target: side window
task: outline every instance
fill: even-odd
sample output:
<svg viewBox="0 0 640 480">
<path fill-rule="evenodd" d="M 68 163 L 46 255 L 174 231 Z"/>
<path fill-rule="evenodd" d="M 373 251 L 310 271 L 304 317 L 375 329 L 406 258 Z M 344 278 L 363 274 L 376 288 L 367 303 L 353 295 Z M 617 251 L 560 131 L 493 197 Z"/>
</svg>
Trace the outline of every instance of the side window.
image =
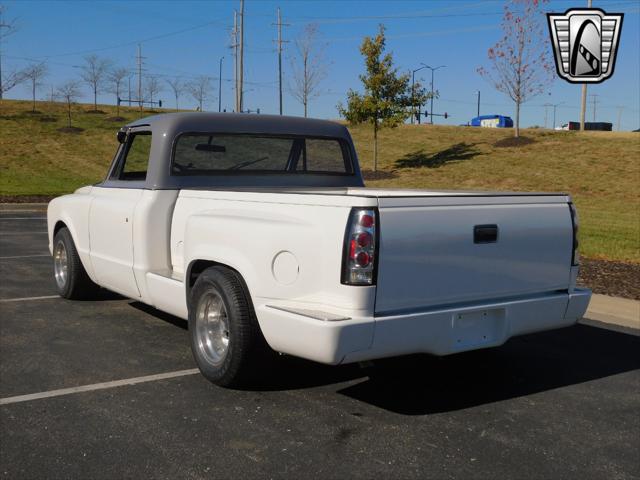
<svg viewBox="0 0 640 480">
<path fill-rule="evenodd" d="M 305 141 L 305 158 L 306 162 L 301 161 L 298 163 L 297 170 L 305 170 L 313 172 L 345 173 L 345 155 L 339 141 L 330 139 L 321 139 L 307 138 Z"/>
<path fill-rule="evenodd" d="M 152 137 L 150 132 L 138 132 L 130 135 L 126 145 L 124 153 L 119 165 L 112 178 L 127 181 L 142 181 L 146 179 L 151 147 L 151 141 Z"/>
</svg>

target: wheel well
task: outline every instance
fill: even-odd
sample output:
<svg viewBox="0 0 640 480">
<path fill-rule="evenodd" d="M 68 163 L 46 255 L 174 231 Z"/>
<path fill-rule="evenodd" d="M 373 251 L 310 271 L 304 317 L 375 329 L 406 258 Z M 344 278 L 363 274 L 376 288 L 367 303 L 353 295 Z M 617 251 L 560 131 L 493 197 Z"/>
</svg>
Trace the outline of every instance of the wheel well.
<svg viewBox="0 0 640 480">
<path fill-rule="evenodd" d="M 233 271 L 238 277 L 247 293 L 249 293 L 248 287 L 241 273 L 235 269 L 225 264 L 209 260 L 194 260 L 189 266 L 185 277 L 187 290 L 187 299 L 191 290 L 201 273 L 205 271 L 208 268 L 218 266 Z"/>
<path fill-rule="evenodd" d="M 241 273 L 237 270 L 225 264 L 209 260 L 194 260 L 188 267 L 185 278 L 187 303 L 189 306 L 190 300 L 191 290 L 200 275 L 208 268 L 218 266 L 234 272 L 245 291 L 247 299 L 252 310 L 254 309 L 251 293 L 245 280 Z"/>
<path fill-rule="evenodd" d="M 67 228 L 66 224 L 62 221 L 59 221 L 55 224 L 53 232 L 53 236 L 55 236 L 59 230 L 63 228 Z"/>
</svg>

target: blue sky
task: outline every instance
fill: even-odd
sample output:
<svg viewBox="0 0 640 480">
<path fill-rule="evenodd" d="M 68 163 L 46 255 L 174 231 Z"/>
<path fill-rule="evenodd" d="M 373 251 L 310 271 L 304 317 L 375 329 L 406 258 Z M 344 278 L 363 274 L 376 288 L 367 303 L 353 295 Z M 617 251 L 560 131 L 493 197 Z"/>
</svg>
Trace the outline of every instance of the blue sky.
<svg viewBox="0 0 640 480">
<path fill-rule="evenodd" d="M 435 88 L 441 92 L 433 110 L 451 115 L 449 119 L 438 118 L 435 123 L 462 124 L 476 114 L 476 90 L 481 90 L 481 113 L 513 114 L 513 104 L 478 75 L 475 68 L 486 62 L 486 50 L 499 39 L 502 1 L 483 0 L 427 1 L 269 1 L 245 0 L 245 78 L 246 82 L 245 107 L 277 114 L 277 58 L 274 44 L 276 7 L 281 6 L 284 22 L 291 24 L 284 28 L 284 39 L 296 38 L 307 23 L 317 23 L 322 35 L 329 73 L 321 86 L 322 94 L 310 103 L 310 117 L 337 118 L 336 103 L 344 99 L 349 88 L 360 89 L 358 76 L 363 70 L 363 62 L 358 50 L 363 36 L 375 34 L 379 23 L 387 26 L 388 48 L 393 52 L 397 66 L 404 70 L 416 68 L 422 63 L 447 66 L 436 72 Z M 51 88 L 69 79 L 77 79 L 84 55 L 92 53 L 112 59 L 117 65 L 134 69 L 137 43 L 141 42 L 147 73 L 187 79 L 203 74 L 218 78 L 218 59 L 224 55 L 222 100 L 223 108 L 233 109 L 233 71 L 230 45 L 230 29 L 239 1 L 121 1 L 87 2 L 67 1 L 24 1 L 4 1 L 8 19 L 17 18 L 19 31 L 6 39 L 3 45 L 3 68 L 26 66 L 31 60 L 47 60 L 51 71 L 39 96 L 44 98 Z M 618 107 L 622 107 L 622 130 L 640 128 L 640 0 L 594 0 L 594 6 L 610 12 L 625 12 L 625 18 L 614 76 L 602 84 L 589 87 L 589 94 L 597 94 L 597 121 L 617 122 Z M 544 104 L 564 102 L 557 110 L 557 124 L 579 119 L 580 87 L 557 79 L 547 94 L 535 97 L 523 106 L 524 126 L 544 123 Z M 548 11 L 561 12 L 571 7 L 586 6 L 586 0 L 553 0 L 546 7 Z M 285 91 L 284 114 L 302 115 L 302 107 Z M 8 94 L 7 98 L 30 98 L 28 88 L 17 87 Z M 288 57 L 294 50 L 290 43 L 285 45 L 285 81 L 291 75 Z M 215 80 L 213 94 L 204 109 L 217 109 L 217 84 Z M 159 95 L 170 107 L 174 103 L 167 89 Z M 195 108 L 195 100 L 185 97 L 180 103 L 186 108 Z M 100 102 L 113 103 L 113 94 L 99 96 Z M 415 74 L 429 84 L 428 70 Z M 592 120 L 593 110 L 590 96 L 586 119 Z M 85 87 L 85 102 L 90 100 L 89 89 Z"/>
</svg>

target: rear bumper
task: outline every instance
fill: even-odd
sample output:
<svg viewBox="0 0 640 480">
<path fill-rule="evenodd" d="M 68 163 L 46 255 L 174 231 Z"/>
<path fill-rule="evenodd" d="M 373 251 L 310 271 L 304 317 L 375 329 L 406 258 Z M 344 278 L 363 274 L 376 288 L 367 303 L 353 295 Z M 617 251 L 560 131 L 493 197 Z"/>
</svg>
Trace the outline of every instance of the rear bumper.
<svg viewBox="0 0 640 480">
<path fill-rule="evenodd" d="M 289 311 L 284 307 L 263 306 L 257 309 L 258 320 L 266 340 L 274 350 L 327 364 L 347 363 L 417 353 L 445 355 L 471 350 L 497 346 L 514 336 L 569 326 L 577 322 L 585 314 L 592 291 L 585 289 L 576 289 L 570 293 L 557 293 L 522 299 L 470 305 L 379 317 L 355 316 L 345 319 L 335 315 L 336 320 L 320 319 Z"/>
</svg>

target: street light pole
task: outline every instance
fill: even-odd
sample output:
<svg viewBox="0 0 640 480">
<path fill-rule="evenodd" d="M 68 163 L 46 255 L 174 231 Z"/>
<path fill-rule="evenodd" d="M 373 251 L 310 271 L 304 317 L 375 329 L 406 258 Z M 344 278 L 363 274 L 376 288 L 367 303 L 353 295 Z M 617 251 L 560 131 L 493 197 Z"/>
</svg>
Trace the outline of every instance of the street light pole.
<svg viewBox="0 0 640 480">
<path fill-rule="evenodd" d="M 222 91 L 221 93 L 222 77 L 222 65 L 224 57 L 223 55 L 219 60 L 219 91 L 218 112 L 221 112 L 221 99 Z"/>
<path fill-rule="evenodd" d="M 411 100 L 412 113 L 411 118 L 411 124 L 414 124 L 415 118 L 415 86 L 414 88 L 415 82 L 415 73 L 428 67 L 423 63 L 421 63 L 422 66 L 416 69 L 412 70 L 412 77 Z M 418 122 L 419 124 L 419 119 Z"/>
<path fill-rule="evenodd" d="M 431 89 L 430 110 L 430 122 L 433 126 L 433 105 L 434 85 L 434 74 L 435 70 L 446 67 L 446 65 L 441 65 L 437 67 L 433 67 L 426 65 L 425 66 L 425 67 L 430 69 L 431 71 Z"/>
</svg>

